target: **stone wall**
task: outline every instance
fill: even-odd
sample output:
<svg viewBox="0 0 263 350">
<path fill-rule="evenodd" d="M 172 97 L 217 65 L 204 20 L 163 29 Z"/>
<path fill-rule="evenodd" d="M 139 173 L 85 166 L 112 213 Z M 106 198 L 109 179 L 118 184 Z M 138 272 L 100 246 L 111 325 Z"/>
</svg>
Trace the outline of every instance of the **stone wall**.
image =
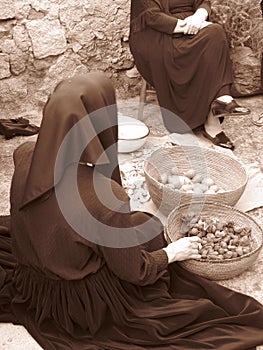
<svg viewBox="0 0 263 350">
<path fill-rule="evenodd" d="M 74 74 L 87 72 L 91 70 L 98 70 L 106 72 L 113 80 L 116 86 L 122 94 L 130 88 L 129 78 L 125 75 L 125 71 L 133 66 L 133 62 L 128 45 L 129 23 L 129 12 L 130 4 L 129 0 L 0 0 L 0 117 L 5 117 L 6 114 L 24 112 L 32 108 L 41 109 L 49 93 L 60 79 Z"/>
<path fill-rule="evenodd" d="M 93 70 L 103 71 L 111 77 L 120 96 L 138 94 L 138 78 L 131 79 L 125 74 L 133 65 L 133 60 L 129 50 L 128 41 L 130 0 L 0 0 L 0 117 L 15 115 L 34 109 L 40 111 L 54 86 L 60 79 L 78 73 L 83 73 Z M 230 36 L 230 46 L 238 46 L 238 59 L 234 56 L 236 76 L 248 65 L 250 70 L 248 75 L 252 81 L 252 85 L 245 88 L 243 92 L 255 90 L 256 86 L 260 84 L 260 56 L 257 52 L 262 52 L 261 42 L 256 51 L 252 48 L 254 34 L 245 42 L 235 44 L 235 40 Z M 239 31 L 238 27 L 234 29 L 228 23 L 236 23 L 231 16 L 237 1 L 227 1 L 213 0 L 215 20 L 221 22 L 229 33 Z M 259 5 L 257 0 L 249 0 L 249 6 L 256 9 L 252 14 L 258 19 Z M 244 60 L 244 52 L 239 48 L 246 47 L 246 57 L 250 57 L 250 61 Z M 246 77 L 241 84 L 241 91 L 244 82 L 248 82 Z M 245 4 L 246 0 L 241 1 Z"/>
<path fill-rule="evenodd" d="M 234 87 L 236 95 L 247 95 L 262 91 L 262 72 L 261 67 L 262 63 L 263 41 L 263 21 L 260 0 L 212 0 L 213 9 L 212 16 L 212 20 L 221 24 L 224 28 L 228 38 L 230 49 L 231 47 L 231 55 L 235 80 Z"/>
</svg>

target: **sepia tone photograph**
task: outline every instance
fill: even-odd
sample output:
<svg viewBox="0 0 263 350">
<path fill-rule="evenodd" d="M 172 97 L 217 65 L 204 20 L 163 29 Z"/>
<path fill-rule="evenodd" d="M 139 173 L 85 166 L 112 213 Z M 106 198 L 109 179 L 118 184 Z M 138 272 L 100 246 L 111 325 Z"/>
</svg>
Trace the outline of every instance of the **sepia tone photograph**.
<svg viewBox="0 0 263 350">
<path fill-rule="evenodd" d="M 0 0 L 0 350 L 263 350 L 263 0 Z"/>
</svg>

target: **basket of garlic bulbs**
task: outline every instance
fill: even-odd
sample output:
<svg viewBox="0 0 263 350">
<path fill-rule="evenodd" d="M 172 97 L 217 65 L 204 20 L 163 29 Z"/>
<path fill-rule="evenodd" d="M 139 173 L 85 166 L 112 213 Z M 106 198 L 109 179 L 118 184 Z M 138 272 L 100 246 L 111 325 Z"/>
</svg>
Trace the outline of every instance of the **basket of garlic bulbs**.
<svg viewBox="0 0 263 350">
<path fill-rule="evenodd" d="M 246 171 L 242 164 L 236 159 L 224 153 L 209 148 L 196 146 L 174 146 L 172 147 L 162 147 L 153 152 L 146 160 L 144 164 L 144 172 L 147 185 L 150 195 L 154 203 L 163 214 L 167 215 L 176 207 L 185 202 L 198 201 L 211 201 L 232 206 L 236 204 L 244 191 L 248 178 Z"/>
</svg>

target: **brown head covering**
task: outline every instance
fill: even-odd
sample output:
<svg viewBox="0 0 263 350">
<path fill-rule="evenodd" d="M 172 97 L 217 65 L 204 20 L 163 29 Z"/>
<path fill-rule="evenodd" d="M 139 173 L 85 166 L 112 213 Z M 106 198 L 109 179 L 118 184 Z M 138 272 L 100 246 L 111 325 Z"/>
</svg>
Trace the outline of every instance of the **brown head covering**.
<svg viewBox="0 0 263 350">
<path fill-rule="evenodd" d="M 45 106 L 43 113 L 43 117 L 30 168 L 21 207 L 38 198 L 51 189 L 60 181 L 64 173 L 66 167 L 79 161 L 96 165 L 96 170 L 111 178 L 120 184 L 121 182 L 117 158 L 117 141 L 118 137 L 117 120 L 117 113 L 115 92 L 110 80 L 100 73 L 89 73 L 89 74 L 66 79 L 59 83 L 49 98 Z M 63 151 L 59 153 L 62 144 L 64 144 Z M 56 167 L 56 175 L 54 179 L 55 165 Z"/>
</svg>

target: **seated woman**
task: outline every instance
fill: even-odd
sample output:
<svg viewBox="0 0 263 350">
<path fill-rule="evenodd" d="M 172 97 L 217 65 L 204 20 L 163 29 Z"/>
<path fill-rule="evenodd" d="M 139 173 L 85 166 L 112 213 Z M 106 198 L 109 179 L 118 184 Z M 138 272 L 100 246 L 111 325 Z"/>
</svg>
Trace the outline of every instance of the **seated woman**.
<svg viewBox="0 0 263 350">
<path fill-rule="evenodd" d="M 197 248 L 199 237 L 187 237 L 167 245 L 163 235 L 163 228 L 158 218 L 142 212 L 130 212 L 129 199 L 121 185 L 117 156 L 117 113 L 114 89 L 109 80 L 97 73 L 91 73 L 85 76 L 68 79 L 61 82 L 50 97 L 44 109 L 42 122 L 36 144 L 31 142 L 23 143 L 14 153 L 15 168 L 11 189 L 11 224 L 12 250 L 8 229 L 2 226 L 0 244 L 0 321 L 10 321 L 23 325 L 45 350 L 93 350 L 178 349 L 182 350 L 197 349 L 237 350 L 254 348 L 263 342 L 263 306 L 250 297 L 237 293 L 182 269 L 175 261 L 199 257 Z"/>
<path fill-rule="evenodd" d="M 170 132 L 184 133 L 202 126 L 203 134 L 215 144 L 227 148 L 233 149 L 234 145 L 222 130 L 220 123 L 223 116 L 231 114 L 247 114 L 251 111 L 247 108 L 239 106 L 230 94 L 230 89 L 233 79 L 228 44 L 223 28 L 219 25 L 207 21 L 211 11 L 210 1 L 206 0 L 131 0 L 131 15 L 129 44 L 138 70 L 146 81 L 155 87 L 159 104 L 162 108 L 163 123 Z M 175 115 L 182 119 L 188 127 L 182 126 L 174 116 Z"/>
</svg>

